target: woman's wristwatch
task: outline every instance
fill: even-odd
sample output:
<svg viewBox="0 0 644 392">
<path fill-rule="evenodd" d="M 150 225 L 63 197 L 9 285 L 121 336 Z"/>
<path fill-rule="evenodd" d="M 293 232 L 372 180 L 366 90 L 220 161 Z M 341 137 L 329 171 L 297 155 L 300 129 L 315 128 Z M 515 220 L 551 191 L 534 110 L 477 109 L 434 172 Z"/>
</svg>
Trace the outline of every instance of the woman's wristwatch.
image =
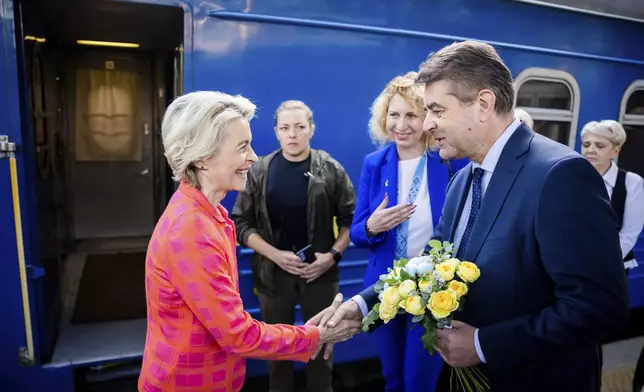
<svg viewBox="0 0 644 392">
<path fill-rule="evenodd" d="M 335 261 L 335 262 L 339 262 L 342 258 L 342 253 L 332 248 L 331 247 L 330 253 L 332 254 Z"/>
</svg>

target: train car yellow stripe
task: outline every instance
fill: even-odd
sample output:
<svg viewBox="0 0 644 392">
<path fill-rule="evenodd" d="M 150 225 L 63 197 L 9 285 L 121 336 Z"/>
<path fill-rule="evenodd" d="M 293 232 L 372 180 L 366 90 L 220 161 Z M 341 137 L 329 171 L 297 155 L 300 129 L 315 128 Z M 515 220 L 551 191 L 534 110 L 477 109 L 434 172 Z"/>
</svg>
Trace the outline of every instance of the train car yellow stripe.
<svg viewBox="0 0 644 392">
<path fill-rule="evenodd" d="M 29 297 L 24 250 L 23 235 L 22 231 L 21 214 L 19 195 L 17 166 L 15 156 L 12 154 L 9 159 L 10 163 L 10 169 L 12 193 L 16 237 L 18 258 L 23 310 L 24 316 L 26 337 L 27 349 L 27 360 L 33 363 L 34 359 L 33 329 L 31 321 Z"/>
</svg>

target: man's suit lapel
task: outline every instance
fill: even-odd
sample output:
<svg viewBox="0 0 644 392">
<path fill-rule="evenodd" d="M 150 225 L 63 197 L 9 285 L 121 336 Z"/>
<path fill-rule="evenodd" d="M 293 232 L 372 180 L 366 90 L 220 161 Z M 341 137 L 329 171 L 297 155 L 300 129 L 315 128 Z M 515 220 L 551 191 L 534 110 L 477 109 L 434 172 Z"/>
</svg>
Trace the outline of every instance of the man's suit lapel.
<svg viewBox="0 0 644 392">
<path fill-rule="evenodd" d="M 449 235 L 446 241 L 453 242 L 454 240 L 455 232 L 459 224 L 460 219 L 469 191 L 470 186 L 472 179 L 472 163 L 470 163 L 462 169 L 464 175 L 455 178 L 452 187 L 456 195 L 460 195 L 458 201 L 456 212 L 452 220 L 451 225 L 449 228 Z M 453 244 L 457 246 L 459 244 Z"/>
<path fill-rule="evenodd" d="M 466 260 L 475 260 L 492 227 L 498 216 L 503 205 L 506 200 L 517 177 L 524 164 L 518 158 L 525 153 L 528 149 L 534 133 L 522 124 L 515 132 L 509 140 L 502 152 L 484 196 L 481 205 L 470 239 L 469 243 L 464 256 Z"/>
</svg>

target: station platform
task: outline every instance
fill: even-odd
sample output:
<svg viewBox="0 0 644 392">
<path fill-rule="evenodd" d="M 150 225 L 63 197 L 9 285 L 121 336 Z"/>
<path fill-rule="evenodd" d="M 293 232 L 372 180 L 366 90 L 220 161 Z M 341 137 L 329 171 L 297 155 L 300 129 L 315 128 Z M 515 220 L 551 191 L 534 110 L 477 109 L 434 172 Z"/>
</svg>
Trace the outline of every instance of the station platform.
<svg viewBox="0 0 644 392">
<path fill-rule="evenodd" d="M 644 336 L 615 342 L 603 346 L 604 362 L 602 384 L 602 392 L 632 392 L 632 385 L 635 368 L 639 355 L 644 344 Z"/>
</svg>

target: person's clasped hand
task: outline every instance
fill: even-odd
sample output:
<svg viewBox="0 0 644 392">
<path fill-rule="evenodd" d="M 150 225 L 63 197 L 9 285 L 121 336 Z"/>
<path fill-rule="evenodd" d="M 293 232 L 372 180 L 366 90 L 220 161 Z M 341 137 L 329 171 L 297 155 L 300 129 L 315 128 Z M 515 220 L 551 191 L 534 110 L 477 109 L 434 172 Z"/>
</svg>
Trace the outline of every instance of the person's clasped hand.
<svg viewBox="0 0 644 392">
<path fill-rule="evenodd" d="M 332 253 L 317 253 L 316 251 L 315 255 L 316 259 L 301 270 L 300 275 L 308 283 L 312 282 L 323 274 L 331 268 L 335 262 L 334 258 Z"/>
<path fill-rule="evenodd" d="M 361 331 L 362 326 L 362 322 L 358 320 L 341 320 L 338 324 L 333 327 L 328 326 L 322 326 L 318 327 L 320 334 L 320 344 L 332 344 L 345 341 L 349 339 Z"/>
<path fill-rule="evenodd" d="M 332 353 L 334 343 L 347 340 L 362 330 L 362 315 L 356 302 L 350 300 L 342 304 L 343 295 L 339 292 L 331 305 L 306 322 L 306 325 L 311 325 L 318 326 L 321 334 L 319 343 L 311 358 L 315 359 L 324 348 L 324 360 L 329 359 Z M 330 341 L 322 341 L 327 338 Z M 324 339 L 321 333 L 325 334 Z"/>
<path fill-rule="evenodd" d="M 310 265 L 301 260 L 299 256 L 292 252 L 288 251 L 277 251 L 270 258 L 274 263 L 278 265 L 281 269 L 291 274 L 295 275 L 300 276 L 305 268 Z"/>
</svg>

